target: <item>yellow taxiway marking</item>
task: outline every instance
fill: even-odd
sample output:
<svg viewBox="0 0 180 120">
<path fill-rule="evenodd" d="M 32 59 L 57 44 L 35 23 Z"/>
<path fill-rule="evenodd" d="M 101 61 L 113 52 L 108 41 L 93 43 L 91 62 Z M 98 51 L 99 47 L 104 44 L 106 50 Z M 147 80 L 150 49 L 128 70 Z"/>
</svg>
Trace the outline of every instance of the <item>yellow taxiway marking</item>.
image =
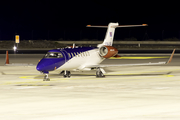
<svg viewBox="0 0 180 120">
<path fill-rule="evenodd" d="M 32 79 L 31 77 L 33 76 L 21 76 L 23 77 L 18 77 L 21 78 Z"/>
<path fill-rule="evenodd" d="M 169 58 L 169 56 L 164 56 L 160 57 L 112 57 L 108 59 L 151 59 L 164 58 Z"/>
</svg>

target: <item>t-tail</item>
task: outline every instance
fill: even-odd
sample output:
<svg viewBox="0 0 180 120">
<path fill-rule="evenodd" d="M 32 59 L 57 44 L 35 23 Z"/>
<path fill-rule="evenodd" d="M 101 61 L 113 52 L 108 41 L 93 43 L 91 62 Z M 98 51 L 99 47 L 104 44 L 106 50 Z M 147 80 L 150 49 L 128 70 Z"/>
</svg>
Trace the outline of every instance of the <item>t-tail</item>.
<svg viewBox="0 0 180 120">
<path fill-rule="evenodd" d="M 109 23 L 108 26 L 95 26 L 87 25 L 87 27 L 94 27 L 107 28 L 107 32 L 106 33 L 105 38 L 102 44 L 98 45 L 99 46 L 105 45 L 106 46 L 112 46 L 113 45 L 113 41 L 115 30 L 115 28 L 120 27 L 134 27 L 147 26 L 147 24 L 137 25 L 120 25 L 117 23 Z"/>
</svg>

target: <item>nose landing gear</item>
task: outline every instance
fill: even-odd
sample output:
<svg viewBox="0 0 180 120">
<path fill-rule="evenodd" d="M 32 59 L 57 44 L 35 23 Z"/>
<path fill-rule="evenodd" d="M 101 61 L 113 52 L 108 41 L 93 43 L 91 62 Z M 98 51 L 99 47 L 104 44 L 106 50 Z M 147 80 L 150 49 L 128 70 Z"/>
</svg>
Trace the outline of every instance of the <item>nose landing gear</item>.
<svg viewBox="0 0 180 120">
<path fill-rule="evenodd" d="M 64 70 L 59 74 L 62 74 L 64 78 L 68 77 L 69 79 L 71 76 L 71 72 L 66 70 Z M 45 74 L 43 81 L 50 81 L 50 80 L 49 76 L 48 78 L 49 72 L 44 72 L 42 71 L 41 73 Z"/>
<path fill-rule="evenodd" d="M 49 79 L 48 74 L 45 74 L 43 81 L 50 81 L 50 77 Z"/>
<path fill-rule="evenodd" d="M 49 72 L 47 71 L 41 71 L 41 73 L 45 74 L 43 81 L 50 81 L 50 78 L 48 76 Z"/>
</svg>

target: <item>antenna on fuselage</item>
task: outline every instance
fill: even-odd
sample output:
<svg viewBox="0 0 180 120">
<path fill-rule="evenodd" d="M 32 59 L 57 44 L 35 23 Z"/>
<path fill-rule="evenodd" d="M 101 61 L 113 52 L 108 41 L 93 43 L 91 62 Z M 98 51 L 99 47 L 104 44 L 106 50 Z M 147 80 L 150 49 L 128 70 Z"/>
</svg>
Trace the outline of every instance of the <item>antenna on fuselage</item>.
<svg viewBox="0 0 180 120">
<path fill-rule="evenodd" d="M 75 43 L 73 43 L 73 48 L 75 48 Z"/>
</svg>

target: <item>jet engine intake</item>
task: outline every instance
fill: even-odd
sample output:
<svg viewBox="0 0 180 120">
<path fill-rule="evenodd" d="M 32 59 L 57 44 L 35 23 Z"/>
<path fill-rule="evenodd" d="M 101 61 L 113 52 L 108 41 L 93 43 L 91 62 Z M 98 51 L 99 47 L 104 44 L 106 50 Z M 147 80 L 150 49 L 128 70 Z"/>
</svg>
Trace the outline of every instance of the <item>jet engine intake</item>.
<svg viewBox="0 0 180 120">
<path fill-rule="evenodd" d="M 114 56 L 118 54 L 118 50 L 115 48 L 111 46 L 103 46 L 99 48 L 99 52 L 100 56 L 101 56 L 105 58 L 109 58 Z"/>
</svg>

